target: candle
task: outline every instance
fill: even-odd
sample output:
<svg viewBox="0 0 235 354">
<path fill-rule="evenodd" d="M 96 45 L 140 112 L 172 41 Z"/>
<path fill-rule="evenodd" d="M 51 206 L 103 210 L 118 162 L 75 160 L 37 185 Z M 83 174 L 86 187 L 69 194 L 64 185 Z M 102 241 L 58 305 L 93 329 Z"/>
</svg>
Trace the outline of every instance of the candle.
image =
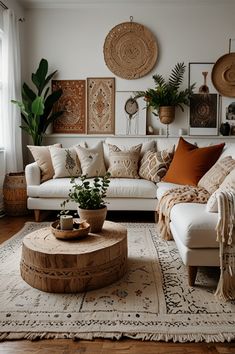
<svg viewBox="0 0 235 354">
<path fill-rule="evenodd" d="M 60 218 L 60 226 L 61 230 L 72 230 L 73 228 L 73 217 L 70 215 L 61 215 Z"/>
</svg>

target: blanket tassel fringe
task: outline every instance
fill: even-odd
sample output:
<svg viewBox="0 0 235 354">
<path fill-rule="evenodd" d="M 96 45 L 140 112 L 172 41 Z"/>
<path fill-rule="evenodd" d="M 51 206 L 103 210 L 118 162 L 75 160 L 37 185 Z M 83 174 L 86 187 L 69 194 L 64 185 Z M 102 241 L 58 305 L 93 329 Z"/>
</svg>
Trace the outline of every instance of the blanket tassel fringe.
<svg viewBox="0 0 235 354">
<path fill-rule="evenodd" d="M 100 338 L 106 339 L 119 340 L 122 338 L 128 338 L 136 340 L 149 341 L 163 341 L 168 342 L 170 341 L 182 343 L 191 342 L 204 342 L 209 343 L 226 342 L 230 342 L 234 340 L 235 336 L 234 332 L 230 333 L 208 334 L 199 333 L 185 334 L 154 333 L 125 333 L 116 332 L 112 333 L 106 332 L 76 333 L 71 333 L 37 332 L 34 333 L 30 332 L 13 332 L 9 333 L 0 333 L 0 341 L 11 340 L 22 340 L 24 339 L 33 341 L 45 339 L 62 339 L 83 340 L 92 340 Z"/>
</svg>

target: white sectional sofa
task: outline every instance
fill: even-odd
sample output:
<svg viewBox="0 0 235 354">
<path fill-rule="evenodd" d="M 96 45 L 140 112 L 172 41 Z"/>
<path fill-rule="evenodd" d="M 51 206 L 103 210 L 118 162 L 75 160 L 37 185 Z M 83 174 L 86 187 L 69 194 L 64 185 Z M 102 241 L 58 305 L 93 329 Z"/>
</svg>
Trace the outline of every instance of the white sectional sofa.
<svg viewBox="0 0 235 354">
<path fill-rule="evenodd" d="M 219 266 L 219 255 L 215 229 L 218 217 L 217 213 L 210 213 L 206 211 L 206 204 L 186 203 L 181 203 L 174 206 L 171 211 L 171 219 L 170 228 L 183 262 L 188 267 L 189 279 L 189 284 L 193 286 L 196 276 L 198 266 Z M 108 210 L 136 210 L 155 211 L 157 206 L 158 201 L 166 191 L 179 185 L 163 182 L 156 183 L 142 179 L 112 178 L 107 196 L 108 206 Z M 40 169 L 35 162 L 26 166 L 25 172 L 26 176 L 28 199 L 28 208 L 34 210 L 36 220 L 39 220 L 39 210 L 60 210 L 60 204 L 68 195 L 70 187 L 69 178 L 52 179 L 40 184 Z M 142 141 L 141 138 L 134 140 L 114 137 L 106 139 L 111 144 L 130 146 Z M 162 149 L 168 148 L 174 144 L 177 144 L 178 139 L 172 139 L 163 138 L 156 140 L 157 148 Z M 226 144 L 223 152 L 220 158 L 230 155 L 235 158 L 235 144 L 230 142 Z M 208 141 L 203 138 L 200 142 L 197 141 L 199 146 L 208 145 Z M 67 208 L 74 210 L 78 207 L 73 203 L 69 203 Z M 220 140 L 210 142 L 213 144 L 223 142 Z M 191 143 L 196 141 L 191 138 Z M 107 164 L 107 155 L 105 158 Z"/>
</svg>

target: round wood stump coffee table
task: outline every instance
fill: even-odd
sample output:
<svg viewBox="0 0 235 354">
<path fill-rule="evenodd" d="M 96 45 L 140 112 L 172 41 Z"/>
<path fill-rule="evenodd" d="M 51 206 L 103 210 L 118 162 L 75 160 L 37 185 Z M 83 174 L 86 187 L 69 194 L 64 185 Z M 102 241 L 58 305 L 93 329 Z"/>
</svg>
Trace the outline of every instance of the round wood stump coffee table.
<svg viewBox="0 0 235 354">
<path fill-rule="evenodd" d="M 99 233 L 90 233 L 87 237 L 77 240 L 62 240 L 56 239 L 50 230 L 50 227 L 46 227 L 31 233 L 23 238 L 22 253 L 20 268 L 22 277 L 27 283 L 33 287 L 43 291 L 57 293 L 70 293 L 81 292 L 106 286 L 122 277 L 125 273 L 127 268 L 127 229 L 119 224 L 113 222 L 105 221 L 102 231 Z"/>
</svg>

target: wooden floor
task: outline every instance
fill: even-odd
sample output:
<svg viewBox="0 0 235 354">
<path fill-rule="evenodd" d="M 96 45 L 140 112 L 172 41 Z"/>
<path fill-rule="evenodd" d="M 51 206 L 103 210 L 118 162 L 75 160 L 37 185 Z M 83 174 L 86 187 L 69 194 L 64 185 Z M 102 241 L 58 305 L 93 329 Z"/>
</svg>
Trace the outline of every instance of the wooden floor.
<svg viewBox="0 0 235 354">
<path fill-rule="evenodd" d="M 0 343 L 0 354 L 73 354 L 146 354 L 218 354 L 235 354 L 235 342 L 226 344 L 220 343 L 215 344 L 213 343 L 208 344 L 204 343 L 188 343 L 182 344 L 174 343 L 152 342 L 145 342 L 126 339 L 115 341 L 110 340 L 76 341 L 60 339 L 62 340 L 44 340 L 32 342 L 27 340 L 15 341 L 6 341 Z M 33 216 L 30 215 L 25 217 L 5 217 L 0 220 L 0 243 L 1 243 L 8 239 L 18 231 L 20 230 L 26 221 L 33 221 Z M 133 214 L 125 213 L 125 220 L 123 220 L 123 216 L 114 213 L 109 215 L 109 219 L 119 221 L 119 220 L 128 221 L 128 218 L 133 221 L 133 217 L 140 221 L 153 221 L 153 215 L 138 213 Z M 49 215 L 46 220 L 54 220 L 54 215 Z"/>
</svg>

